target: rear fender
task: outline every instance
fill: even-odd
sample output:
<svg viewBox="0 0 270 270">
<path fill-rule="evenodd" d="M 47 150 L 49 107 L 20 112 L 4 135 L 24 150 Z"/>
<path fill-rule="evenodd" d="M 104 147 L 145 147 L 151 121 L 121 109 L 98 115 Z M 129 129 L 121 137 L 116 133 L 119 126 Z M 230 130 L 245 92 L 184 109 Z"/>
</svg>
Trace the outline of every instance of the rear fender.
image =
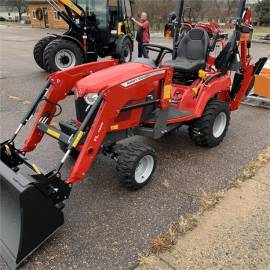
<svg viewBox="0 0 270 270">
<path fill-rule="evenodd" d="M 83 44 L 77 39 L 71 36 L 67 35 L 62 35 L 61 38 L 67 40 L 73 41 L 75 43 L 83 50 Z"/>
<path fill-rule="evenodd" d="M 84 53 L 84 50 L 82 42 L 77 39 L 76 38 L 66 34 L 61 35 L 53 34 L 52 35 L 60 39 L 64 39 L 66 40 L 73 41 Z"/>
<path fill-rule="evenodd" d="M 213 98 L 217 98 L 225 100 L 225 97 L 229 97 L 230 88 L 231 84 L 231 80 L 229 75 L 224 75 L 226 76 L 220 77 L 212 81 L 207 85 L 203 85 L 197 98 L 197 100 L 194 113 L 196 118 L 197 118 L 201 117 L 209 100 Z"/>
</svg>

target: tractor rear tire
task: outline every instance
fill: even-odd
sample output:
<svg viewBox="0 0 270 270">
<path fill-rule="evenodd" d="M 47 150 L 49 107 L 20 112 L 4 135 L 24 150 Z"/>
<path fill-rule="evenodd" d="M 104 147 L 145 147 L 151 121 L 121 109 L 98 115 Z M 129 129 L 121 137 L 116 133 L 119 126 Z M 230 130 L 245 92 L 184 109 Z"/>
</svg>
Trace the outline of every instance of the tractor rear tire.
<svg viewBox="0 0 270 270">
<path fill-rule="evenodd" d="M 35 46 L 33 52 L 34 58 L 39 67 L 46 71 L 46 67 L 43 61 L 43 57 L 44 51 L 47 45 L 51 42 L 57 38 L 58 37 L 52 36 L 46 36 L 38 41 Z"/>
<path fill-rule="evenodd" d="M 156 157 L 155 150 L 151 147 L 144 144 L 136 143 L 131 143 L 128 145 L 120 148 L 117 154 L 118 158 L 117 162 L 116 169 L 120 178 L 121 183 L 129 190 L 137 190 L 143 187 L 150 182 L 151 178 L 154 173 L 156 166 Z"/>
<path fill-rule="evenodd" d="M 127 37 L 120 37 L 117 41 L 116 50 L 116 52 L 113 56 L 114 58 L 119 59 L 119 63 L 126 63 L 131 61 L 132 59 L 133 46 L 131 40 Z"/>
<path fill-rule="evenodd" d="M 44 51 L 43 60 L 46 67 L 49 72 L 52 73 L 57 71 L 62 70 L 82 64 L 84 61 L 84 57 L 83 52 L 77 45 L 77 44 L 72 41 L 64 39 L 57 39 L 48 44 Z"/>
<path fill-rule="evenodd" d="M 201 118 L 194 121 L 192 123 L 189 127 L 189 135 L 192 140 L 196 144 L 200 146 L 212 148 L 220 144 L 223 140 L 226 135 L 228 128 L 230 120 L 230 110 L 227 103 L 223 101 L 215 100 L 217 99 L 211 99 L 208 103 Z"/>
</svg>

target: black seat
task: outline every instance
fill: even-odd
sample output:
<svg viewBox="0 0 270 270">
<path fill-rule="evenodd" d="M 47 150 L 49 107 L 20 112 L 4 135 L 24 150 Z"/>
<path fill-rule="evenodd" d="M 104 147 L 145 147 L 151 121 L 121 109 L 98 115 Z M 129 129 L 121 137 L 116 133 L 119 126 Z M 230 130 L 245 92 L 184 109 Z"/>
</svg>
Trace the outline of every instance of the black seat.
<svg viewBox="0 0 270 270">
<path fill-rule="evenodd" d="M 174 67 L 179 72 L 187 73 L 197 71 L 200 69 L 204 69 L 206 65 L 207 61 L 208 52 L 209 44 L 209 37 L 207 33 L 204 29 L 198 28 L 194 28 L 189 31 L 183 38 L 180 42 L 178 48 L 177 55 L 176 59 L 167 61 L 162 66 Z"/>
</svg>

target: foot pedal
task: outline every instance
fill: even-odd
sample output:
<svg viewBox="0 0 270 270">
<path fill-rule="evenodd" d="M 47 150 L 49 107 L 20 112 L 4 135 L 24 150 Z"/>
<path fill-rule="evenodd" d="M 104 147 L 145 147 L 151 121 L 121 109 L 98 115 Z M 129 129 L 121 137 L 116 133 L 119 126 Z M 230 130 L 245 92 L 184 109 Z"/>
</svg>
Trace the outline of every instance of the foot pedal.
<svg viewBox="0 0 270 270">
<path fill-rule="evenodd" d="M 153 138 L 156 139 L 158 139 L 162 137 L 167 131 L 167 125 L 168 113 L 168 109 L 163 109 L 165 110 L 160 110 L 158 117 L 154 126 L 153 134 Z"/>
</svg>

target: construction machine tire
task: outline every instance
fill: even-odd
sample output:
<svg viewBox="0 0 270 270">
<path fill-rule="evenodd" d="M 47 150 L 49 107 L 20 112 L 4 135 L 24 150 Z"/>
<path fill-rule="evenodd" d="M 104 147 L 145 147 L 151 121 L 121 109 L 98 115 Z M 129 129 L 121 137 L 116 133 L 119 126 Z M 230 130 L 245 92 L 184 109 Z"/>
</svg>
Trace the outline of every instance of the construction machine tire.
<svg viewBox="0 0 270 270">
<path fill-rule="evenodd" d="M 138 143 L 131 143 L 128 145 L 120 148 L 117 154 L 118 158 L 117 162 L 116 169 L 121 180 L 121 182 L 127 189 L 132 190 L 137 190 L 143 187 L 150 182 L 151 178 L 154 173 L 156 166 L 156 157 L 155 150 L 151 147 L 144 144 Z"/>
<path fill-rule="evenodd" d="M 121 63 L 126 63 L 131 61 L 132 59 L 133 46 L 131 40 L 127 37 L 120 37 L 117 41 L 116 49 L 116 53 L 112 56 L 115 58 L 120 60 L 118 61 Z"/>
<path fill-rule="evenodd" d="M 194 121 L 192 123 L 189 127 L 189 136 L 197 145 L 211 148 L 216 146 L 220 144 L 223 140 L 226 135 L 228 128 L 230 120 L 230 110 L 227 103 L 223 101 L 220 101 L 215 99 L 211 99 L 208 103 L 201 118 Z"/>
<path fill-rule="evenodd" d="M 47 71 L 46 67 L 43 61 L 43 57 L 44 51 L 47 45 L 51 42 L 57 38 L 58 37 L 52 36 L 46 36 L 38 41 L 35 46 L 33 52 L 34 58 L 38 66 L 44 70 Z"/>
<path fill-rule="evenodd" d="M 84 61 L 84 55 L 82 50 L 77 45 L 77 44 L 72 41 L 64 39 L 56 39 L 46 46 L 44 53 L 43 58 L 44 63 L 48 71 L 52 73 L 57 71 L 62 70 L 76 66 L 82 64 Z"/>
</svg>

